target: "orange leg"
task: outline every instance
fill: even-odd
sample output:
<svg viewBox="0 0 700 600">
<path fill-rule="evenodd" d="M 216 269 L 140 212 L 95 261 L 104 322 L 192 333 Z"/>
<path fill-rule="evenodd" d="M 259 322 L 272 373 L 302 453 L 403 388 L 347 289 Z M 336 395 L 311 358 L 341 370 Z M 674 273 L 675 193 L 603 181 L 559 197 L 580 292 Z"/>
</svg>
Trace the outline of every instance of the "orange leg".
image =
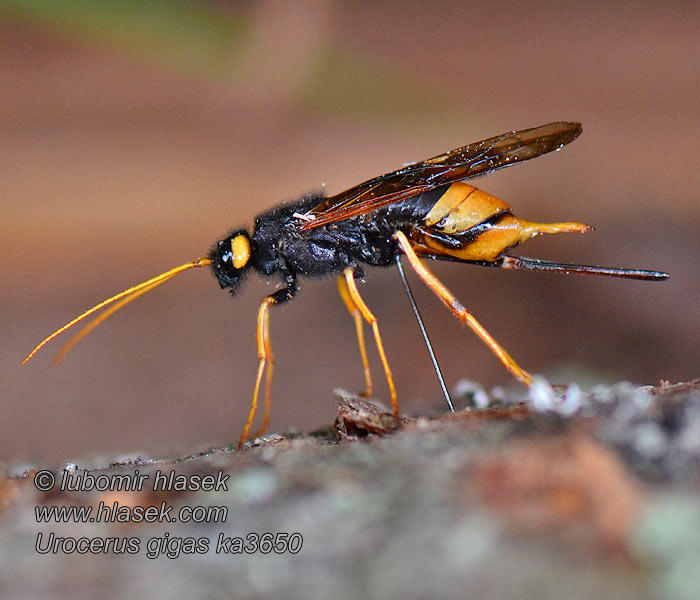
<svg viewBox="0 0 700 600">
<path fill-rule="evenodd" d="M 411 265 L 419 276 L 453 313 L 459 320 L 467 324 L 491 350 L 511 373 L 528 388 L 532 381 L 532 376 L 518 365 L 473 316 L 456 298 L 427 268 L 420 260 L 413 249 L 410 242 L 403 232 L 399 231 L 393 234 Z"/>
<path fill-rule="evenodd" d="M 267 385 L 265 405 L 265 411 L 262 429 L 266 428 L 269 419 L 271 374 L 273 359 L 269 341 L 268 309 L 276 302 L 273 298 L 269 296 L 263 300 L 258 313 L 256 334 L 259 362 L 259 364 L 253 396 L 247 421 L 238 443 L 239 450 L 246 440 L 255 415 L 262 379 L 267 363 L 270 362 L 270 369 L 268 369 Z"/>
<path fill-rule="evenodd" d="M 337 282 L 339 293 L 347 309 L 353 318 L 355 323 L 356 333 L 365 377 L 366 385 L 365 393 L 361 394 L 369 399 L 372 395 L 373 388 L 369 364 L 367 356 L 366 347 L 363 329 L 362 315 L 353 301 L 351 297 L 346 283 L 344 277 L 338 277 Z"/>
<path fill-rule="evenodd" d="M 392 375 L 385 354 L 381 337 L 379 331 L 377 319 L 368 308 L 361 297 L 357 288 L 354 278 L 353 269 L 348 266 L 343 273 L 351 299 L 366 321 L 371 325 L 382 364 L 384 368 L 387 381 L 390 391 L 394 416 L 398 420 L 399 418 L 399 411 L 395 388 Z"/>
<path fill-rule="evenodd" d="M 263 420 L 260 428 L 251 436 L 254 438 L 264 435 L 268 427 L 270 414 L 271 402 L 271 385 L 274 366 L 274 357 L 269 340 L 269 318 L 266 311 L 264 322 L 263 338 L 264 346 L 264 351 L 267 362 L 266 378 L 265 397 Z"/>
</svg>

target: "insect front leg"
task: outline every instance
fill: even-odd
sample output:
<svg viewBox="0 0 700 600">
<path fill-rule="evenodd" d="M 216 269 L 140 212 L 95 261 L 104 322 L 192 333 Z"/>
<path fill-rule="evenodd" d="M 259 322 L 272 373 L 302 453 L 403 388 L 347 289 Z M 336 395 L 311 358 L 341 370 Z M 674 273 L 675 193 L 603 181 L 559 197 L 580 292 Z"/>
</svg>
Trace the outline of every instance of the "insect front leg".
<svg viewBox="0 0 700 600">
<path fill-rule="evenodd" d="M 416 273 L 453 313 L 459 320 L 467 324 L 491 350 L 495 354 L 505 367 L 517 379 L 522 382 L 525 386 L 530 387 L 532 380 L 531 374 L 521 368 L 464 306 L 456 298 L 428 269 L 417 256 L 405 234 L 398 230 L 394 236 Z"/>
<path fill-rule="evenodd" d="M 287 289 L 279 291 L 263 299 L 258 312 L 256 335 L 259 363 L 254 391 L 248 416 L 244 429 L 239 439 L 238 448 L 240 449 L 246 440 L 256 412 L 262 379 L 267 367 L 266 386 L 263 419 L 261 427 L 254 435 L 254 437 L 262 436 L 268 427 L 271 403 L 271 382 L 274 363 L 274 358 L 269 340 L 269 307 L 291 300 L 296 292 L 296 286 L 293 279 L 287 279 Z"/>
</svg>

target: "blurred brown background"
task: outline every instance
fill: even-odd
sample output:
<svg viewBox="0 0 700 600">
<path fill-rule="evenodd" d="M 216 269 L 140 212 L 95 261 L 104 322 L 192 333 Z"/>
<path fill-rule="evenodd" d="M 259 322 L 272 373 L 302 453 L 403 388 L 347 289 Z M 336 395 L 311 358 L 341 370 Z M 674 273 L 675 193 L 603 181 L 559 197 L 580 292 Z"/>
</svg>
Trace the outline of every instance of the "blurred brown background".
<svg viewBox="0 0 700 600">
<path fill-rule="evenodd" d="M 658 283 L 509 272 L 436 264 L 434 270 L 524 367 L 564 382 L 685 380 L 699 375 L 700 181 L 697 144 L 700 137 L 700 8 L 697 3 L 632 3 L 606 8 L 585 3 L 424 3 L 244 2 L 24 2 L 0 2 L 0 196 L 2 203 L 2 266 L 0 380 L 2 384 L 0 459 L 59 461 L 96 453 L 178 454 L 237 439 L 248 407 L 257 362 L 253 326 L 259 300 L 270 288 L 254 278 L 235 300 L 220 290 L 209 272 L 191 271 L 133 303 L 78 345 L 59 368 L 49 366 L 56 342 L 21 369 L 19 360 L 43 337 L 86 308 L 124 288 L 198 256 L 231 228 L 250 223 L 259 210 L 325 184 L 330 194 L 397 167 L 479 139 L 556 120 L 581 120 L 585 135 L 563 151 L 479 180 L 480 186 L 512 203 L 518 216 L 533 220 L 577 220 L 597 227 L 591 235 L 538 238 L 519 250 L 519 254 L 573 262 L 667 270 L 673 279 Z M 352 325 L 330 279 L 305 283 L 297 301 L 274 312 L 270 327 L 277 363 L 273 386 L 273 431 L 295 426 L 306 431 L 330 422 L 335 412 L 332 388 L 360 389 L 363 380 Z M 369 271 L 362 293 L 380 320 L 404 412 L 443 410 L 439 390 L 395 269 Z M 489 385 L 512 383 L 502 367 L 414 278 L 414 288 L 449 384 L 467 376 Z M 375 350 L 371 349 L 378 398 L 388 398 Z"/>
</svg>

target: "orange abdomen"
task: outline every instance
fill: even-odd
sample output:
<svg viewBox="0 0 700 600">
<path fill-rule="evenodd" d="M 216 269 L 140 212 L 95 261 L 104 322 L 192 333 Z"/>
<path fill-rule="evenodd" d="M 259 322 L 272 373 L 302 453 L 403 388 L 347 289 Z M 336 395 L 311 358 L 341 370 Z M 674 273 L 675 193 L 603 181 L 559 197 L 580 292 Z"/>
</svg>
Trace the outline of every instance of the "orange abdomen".
<svg viewBox="0 0 700 600">
<path fill-rule="evenodd" d="M 556 223 L 546 224 L 529 222 L 519 219 L 512 214 L 510 206 L 502 200 L 467 183 L 458 182 L 449 186 L 425 217 L 424 224 L 416 228 L 420 238 L 415 241 L 429 249 L 428 252 L 449 255 L 461 260 L 472 260 L 495 261 L 508 249 L 540 233 L 581 232 L 588 230 L 589 226 L 579 223 Z"/>
</svg>

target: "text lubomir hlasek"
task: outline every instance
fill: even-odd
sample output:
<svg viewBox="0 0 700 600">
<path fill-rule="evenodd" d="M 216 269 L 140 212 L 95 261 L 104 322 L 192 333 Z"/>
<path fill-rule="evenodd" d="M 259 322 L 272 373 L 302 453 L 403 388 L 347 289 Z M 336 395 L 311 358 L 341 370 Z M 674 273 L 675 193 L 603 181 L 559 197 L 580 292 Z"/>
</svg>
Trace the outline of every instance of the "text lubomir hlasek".
<svg viewBox="0 0 700 600">
<path fill-rule="evenodd" d="M 228 491 L 227 483 L 229 475 L 220 470 L 215 474 L 202 475 L 196 474 L 190 475 L 178 474 L 173 470 L 166 472 L 158 470 L 153 474 L 144 474 L 137 470 L 129 474 L 108 474 L 92 475 L 88 470 L 82 471 L 72 471 L 64 470 L 61 478 L 60 491 L 142 491 L 144 486 L 155 491 Z"/>
</svg>

